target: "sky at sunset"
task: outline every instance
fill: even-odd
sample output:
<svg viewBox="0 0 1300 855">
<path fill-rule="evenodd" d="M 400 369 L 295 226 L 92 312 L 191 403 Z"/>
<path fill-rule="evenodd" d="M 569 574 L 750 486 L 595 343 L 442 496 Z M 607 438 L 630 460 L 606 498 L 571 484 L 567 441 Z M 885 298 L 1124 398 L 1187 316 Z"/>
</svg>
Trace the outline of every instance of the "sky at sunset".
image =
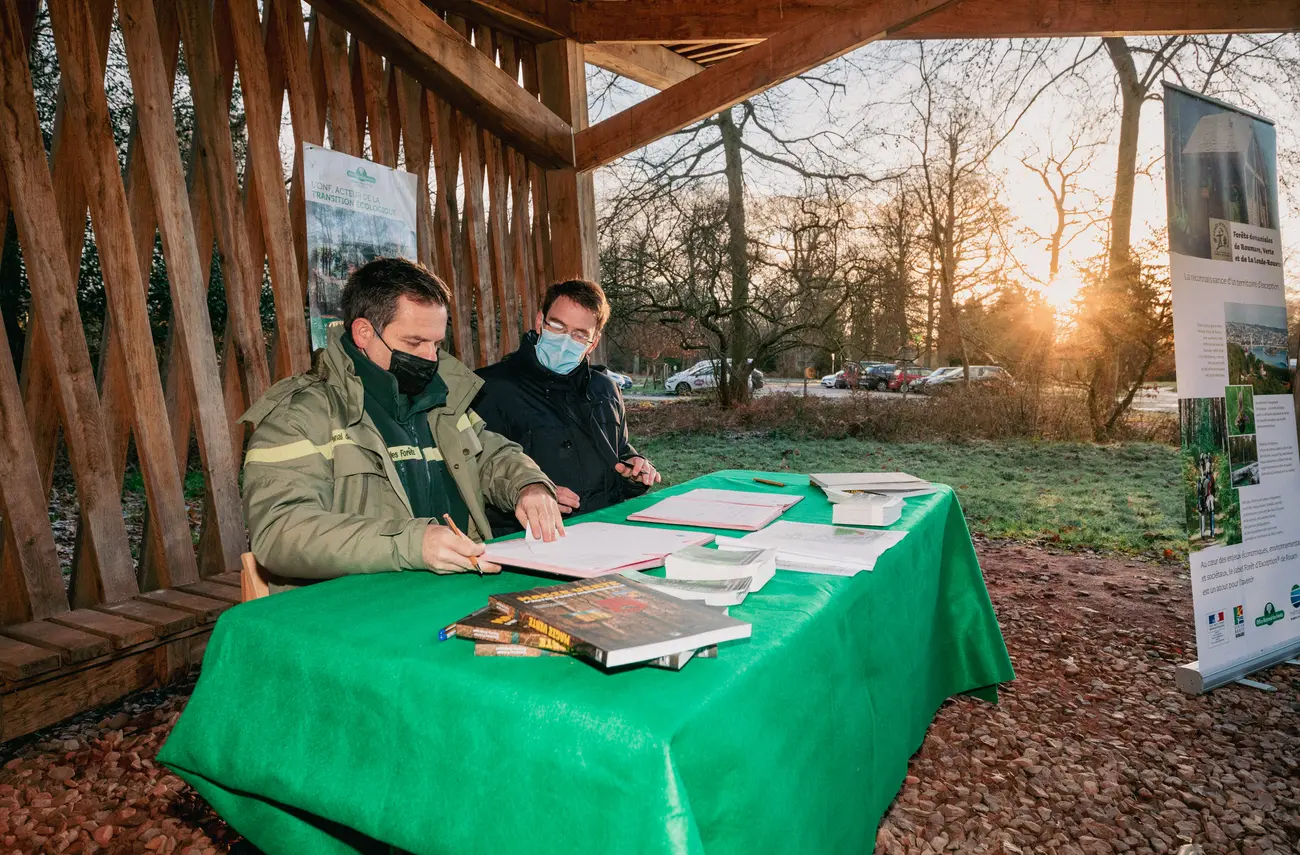
<svg viewBox="0 0 1300 855">
<path fill-rule="evenodd" d="M 1106 218 L 1113 194 L 1119 107 L 1109 64 L 1103 56 L 1093 60 L 1085 94 L 1047 94 L 1037 100 L 989 162 L 1000 178 L 1002 199 L 1016 220 L 1010 242 L 1024 273 L 1018 278 L 1035 286 L 1060 313 L 1069 309 L 1080 287 L 1076 267 L 1103 251 L 1106 239 Z M 842 68 L 845 91 L 833 100 L 829 108 L 798 81 L 789 81 L 776 90 L 784 95 L 780 130 L 791 135 L 851 126 L 862 117 L 881 116 L 873 124 L 888 130 L 893 117 L 906 116 L 906 108 L 896 102 L 904 96 L 905 81 L 896 85 L 871 79 L 871 70 L 880 52 L 897 46 L 868 45 L 848 57 Z M 1101 215 L 1099 224 L 1079 235 L 1062 253 L 1061 273 L 1049 282 L 1047 244 L 1036 242 L 1030 231 L 1047 232 L 1056 219 L 1054 209 L 1040 177 L 1020 163 L 1020 159 L 1035 152 L 1066 149 L 1079 112 L 1097 117 L 1097 129 L 1087 137 L 1095 142 L 1093 162 L 1080 181 Z M 1159 233 L 1166 224 L 1162 102 L 1154 101 L 1145 105 L 1139 144 L 1139 170 L 1135 193 L 1132 238 L 1135 247 Z M 1286 255 L 1289 290 L 1294 288 L 1300 262 L 1300 221 L 1296 217 L 1296 198 L 1284 187 L 1280 195 L 1281 228 Z M 622 90 L 592 105 L 591 122 L 596 122 L 653 93 L 650 89 L 625 81 Z M 789 189 L 788 178 L 759 169 L 750 169 L 746 175 L 748 193 L 779 193 Z M 885 170 L 900 149 L 896 142 L 882 141 L 876 149 L 864 154 L 859 168 Z M 1299 129 L 1281 120 L 1277 127 L 1279 153 L 1300 148 Z M 611 186 L 608 172 L 597 174 L 597 197 Z M 1267 91 L 1255 95 L 1265 107 L 1277 98 Z M 1288 111 L 1282 104 L 1266 116 L 1273 119 Z M 983 97 L 976 84 L 969 92 L 973 102 Z M 1092 97 L 1091 105 L 1080 106 L 1083 97 Z"/>
</svg>

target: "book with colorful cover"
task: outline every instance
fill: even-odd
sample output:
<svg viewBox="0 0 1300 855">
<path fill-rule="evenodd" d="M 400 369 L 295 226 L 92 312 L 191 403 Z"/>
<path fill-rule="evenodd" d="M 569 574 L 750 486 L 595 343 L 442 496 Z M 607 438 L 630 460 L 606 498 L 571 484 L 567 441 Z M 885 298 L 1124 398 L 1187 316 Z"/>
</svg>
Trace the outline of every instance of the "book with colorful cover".
<svg viewBox="0 0 1300 855">
<path fill-rule="evenodd" d="M 643 662 L 712 646 L 721 642 L 750 637 L 752 626 L 704 605 L 678 599 L 620 575 L 490 595 L 491 606 L 517 618 L 521 630 L 540 632 L 568 648 L 571 652 L 610 668 Z"/>
<path fill-rule="evenodd" d="M 563 652 L 516 644 L 506 644 L 487 642 L 476 642 L 474 656 L 534 657 L 551 656 L 565 656 Z"/>
<path fill-rule="evenodd" d="M 475 656 L 526 657 L 542 657 L 565 656 L 564 652 L 518 644 L 507 644 L 487 642 L 475 642 Z M 645 664 L 668 670 L 680 670 L 693 658 L 717 658 L 717 646 L 710 646 L 697 651 L 686 651 L 661 657 Z"/>
<path fill-rule="evenodd" d="M 451 624 L 439 632 L 439 640 L 457 637 L 479 642 L 513 645 L 523 645 L 567 653 L 567 647 L 537 631 L 520 630 L 516 618 L 486 606 Z"/>
</svg>

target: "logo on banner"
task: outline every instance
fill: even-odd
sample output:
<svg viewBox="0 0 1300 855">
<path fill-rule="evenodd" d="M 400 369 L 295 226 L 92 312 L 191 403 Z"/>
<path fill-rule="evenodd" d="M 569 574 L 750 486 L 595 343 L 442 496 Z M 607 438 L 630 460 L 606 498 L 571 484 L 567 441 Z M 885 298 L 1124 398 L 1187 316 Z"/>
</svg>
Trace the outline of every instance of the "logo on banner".
<svg viewBox="0 0 1300 855">
<path fill-rule="evenodd" d="M 1211 218 L 1211 258 L 1215 260 L 1233 261 L 1231 233 L 1228 222 L 1224 220 Z"/>
<path fill-rule="evenodd" d="M 1207 639 L 1210 646 L 1217 646 L 1227 642 L 1229 638 L 1227 631 L 1227 624 L 1224 611 L 1214 611 L 1207 614 L 1208 629 L 1207 634 Z"/>
<path fill-rule="evenodd" d="M 1300 583 L 1292 587 L 1290 591 L 1290 601 L 1293 607 L 1290 619 L 1295 620 L 1300 619 Z"/>
<path fill-rule="evenodd" d="M 346 175 L 359 183 L 366 184 L 375 184 L 378 180 L 373 176 L 369 175 L 364 167 L 358 167 L 354 170 L 347 170 Z"/>
<path fill-rule="evenodd" d="M 1243 605 L 1236 605 L 1233 610 L 1234 635 L 1237 639 L 1243 637 L 1245 633 L 1245 624 L 1244 609 Z"/>
<path fill-rule="evenodd" d="M 1283 619 L 1285 615 L 1284 611 L 1275 607 L 1270 601 L 1265 607 L 1262 615 L 1255 619 L 1255 625 L 1258 627 L 1268 626 Z"/>
</svg>

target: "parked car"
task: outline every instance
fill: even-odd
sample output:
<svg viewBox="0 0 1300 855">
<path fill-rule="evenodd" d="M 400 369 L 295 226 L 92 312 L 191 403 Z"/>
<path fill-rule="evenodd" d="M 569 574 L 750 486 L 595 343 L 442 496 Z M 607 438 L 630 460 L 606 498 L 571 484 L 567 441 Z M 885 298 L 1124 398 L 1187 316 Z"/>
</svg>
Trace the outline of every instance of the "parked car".
<svg viewBox="0 0 1300 855">
<path fill-rule="evenodd" d="M 961 365 L 939 370 L 925 379 L 924 388 L 925 393 L 934 393 L 953 388 L 964 380 L 964 373 Z M 1010 383 L 1013 378 L 1005 369 L 999 366 L 978 365 L 968 367 L 972 385 L 986 385 Z"/>
<path fill-rule="evenodd" d="M 631 377 L 608 369 L 606 369 L 606 374 L 620 389 L 625 391 L 631 389 L 633 385 L 633 381 Z"/>
<path fill-rule="evenodd" d="M 822 377 L 820 382 L 823 387 L 830 388 L 844 388 L 843 378 L 843 369 L 832 374 L 826 375 Z"/>
<path fill-rule="evenodd" d="M 912 391 L 913 385 L 930 374 L 930 370 L 913 366 L 906 367 L 900 366 L 895 369 L 893 378 L 889 382 L 888 387 L 889 391 Z"/>
<path fill-rule="evenodd" d="M 688 369 L 679 372 L 669 377 L 665 384 L 667 390 L 680 396 L 715 388 L 717 384 L 714 361 L 704 359 Z M 764 381 L 762 373 L 754 368 L 750 374 L 750 389 L 755 390 L 761 388 Z"/>
<path fill-rule="evenodd" d="M 936 369 L 931 372 L 925 377 L 917 381 L 912 384 L 912 391 L 918 393 L 925 393 L 931 391 L 931 382 L 937 383 L 955 372 L 959 374 L 962 370 L 960 366 L 951 366 Z"/>
<path fill-rule="evenodd" d="M 896 370 L 897 366 L 891 363 L 867 363 L 859 377 L 859 388 L 869 389 L 882 392 L 887 390 Z"/>
</svg>

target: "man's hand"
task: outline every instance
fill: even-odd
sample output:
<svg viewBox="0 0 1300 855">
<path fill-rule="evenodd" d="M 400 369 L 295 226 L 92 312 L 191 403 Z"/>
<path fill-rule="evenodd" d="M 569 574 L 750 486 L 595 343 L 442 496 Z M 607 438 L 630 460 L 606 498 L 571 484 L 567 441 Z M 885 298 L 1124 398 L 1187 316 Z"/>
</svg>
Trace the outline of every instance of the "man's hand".
<svg viewBox="0 0 1300 855">
<path fill-rule="evenodd" d="M 570 514 L 579 508 L 580 503 L 580 499 L 576 493 L 568 488 L 561 486 L 557 486 L 556 491 L 556 499 L 562 514 Z"/>
<path fill-rule="evenodd" d="M 659 482 L 662 477 L 646 458 L 638 456 L 616 464 L 616 470 L 621 476 L 630 480 L 638 481 L 647 487 Z"/>
<path fill-rule="evenodd" d="M 548 489 L 541 484 L 530 484 L 521 491 L 515 509 L 516 518 L 534 536 L 546 542 L 552 542 L 565 534 L 559 505 Z"/>
<path fill-rule="evenodd" d="M 427 567 L 433 572 L 440 574 L 448 574 L 474 571 L 470 560 L 471 556 L 479 556 L 485 552 L 485 547 L 462 535 L 457 535 L 446 526 L 431 524 L 426 527 L 422 542 L 422 557 Z M 479 569 L 484 573 L 499 573 L 501 569 L 497 564 L 479 560 Z"/>
</svg>

